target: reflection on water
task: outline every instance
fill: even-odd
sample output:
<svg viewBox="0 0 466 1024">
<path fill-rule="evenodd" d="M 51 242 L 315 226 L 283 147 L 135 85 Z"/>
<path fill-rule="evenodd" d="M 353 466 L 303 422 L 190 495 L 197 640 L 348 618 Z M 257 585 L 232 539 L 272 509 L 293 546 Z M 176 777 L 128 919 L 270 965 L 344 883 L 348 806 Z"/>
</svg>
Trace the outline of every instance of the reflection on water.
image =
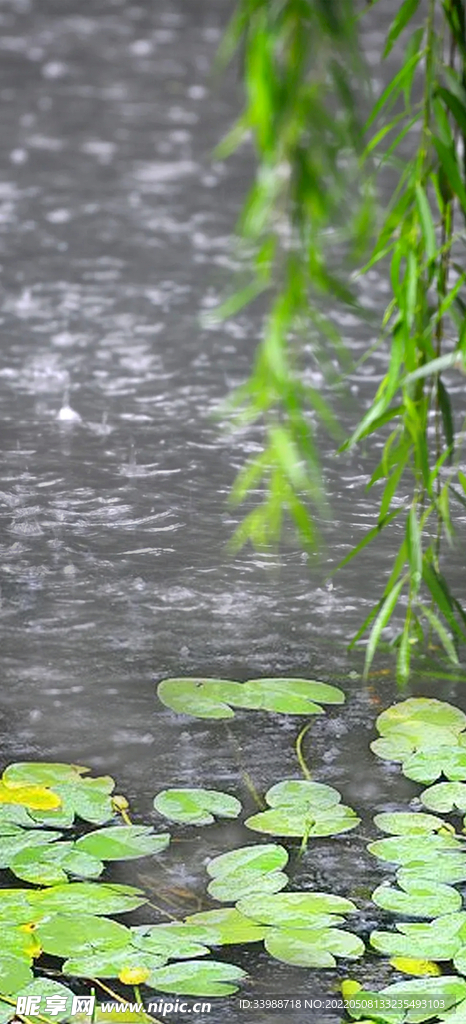
<svg viewBox="0 0 466 1024">
<path fill-rule="evenodd" d="M 245 554 L 231 561 L 224 548 L 233 526 L 224 504 L 236 470 L 256 442 L 221 436 L 211 414 L 227 389 L 246 374 L 260 325 L 248 312 L 224 326 L 200 327 L 199 311 L 215 304 L 237 264 L 229 238 L 249 178 L 249 155 L 240 153 L 226 165 L 212 162 L 211 151 L 239 107 L 236 75 L 211 89 L 209 69 L 231 1 L 99 0 L 84 6 L 76 0 L 5 0 L 0 11 L 0 261 L 2 274 L 0 408 L 3 459 L 0 478 L 3 656 L 2 688 L 3 762 L 29 758 L 72 760 L 115 775 L 137 812 L 149 817 L 152 795 L 166 785 L 197 783 L 234 789 L 251 806 L 245 770 L 260 790 L 297 771 L 293 746 L 297 722 L 273 716 L 246 716 L 231 727 L 179 719 L 157 704 L 153 686 L 163 675 L 203 673 L 241 679 L 262 674 L 293 674 L 335 679 L 354 691 L 350 704 L 314 724 L 307 749 L 315 777 L 341 787 L 346 801 L 365 812 L 391 807 L 415 790 L 386 765 L 375 765 L 366 750 L 378 705 L 373 693 L 351 681 L 344 641 L 360 622 L 388 567 L 384 551 L 372 551 L 328 586 L 292 547 L 280 557 Z M 216 826 L 189 842 L 180 841 L 167 858 L 134 870 L 150 891 L 168 894 L 181 913 L 192 910 L 205 887 L 205 858 L 251 838 L 240 825 Z M 371 467 L 360 451 L 339 466 L 330 457 L 324 465 L 335 511 L 326 558 L 333 565 L 374 521 L 376 510 L 363 491 Z M 344 893 L 355 876 L 365 901 L 376 871 L 364 858 L 362 837 L 318 843 L 297 868 L 297 881 Z M 258 995 L 298 990 L 304 976 L 257 953 L 240 954 L 238 962 L 250 967 Z M 350 380 L 353 421 L 370 396 L 383 368 L 379 355 Z M 356 357 L 372 338 L 349 317 L 342 327 Z M 386 284 L 374 273 L 367 278 L 367 305 L 377 308 L 385 302 Z M 367 37 L 371 64 L 380 44 L 380 10 L 378 27 Z M 225 1019 L 240 1020 L 242 1015 L 231 1004 L 221 1010 Z"/>
</svg>

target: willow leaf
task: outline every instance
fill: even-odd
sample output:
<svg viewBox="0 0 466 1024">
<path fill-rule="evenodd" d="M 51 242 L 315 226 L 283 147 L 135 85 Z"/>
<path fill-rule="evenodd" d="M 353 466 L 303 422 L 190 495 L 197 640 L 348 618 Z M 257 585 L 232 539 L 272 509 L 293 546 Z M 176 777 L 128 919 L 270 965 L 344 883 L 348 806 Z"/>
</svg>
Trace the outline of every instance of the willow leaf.
<svg viewBox="0 0 466 1024">
<path fill-rule="evenodd" d="M 434 612 L 427 606 L 421 603 L 420 607 L 424 615 L 435 632 L 438 636 L 450 660 L 455 664 L 459 664 L 459 661 L 453 641 L 442 622 Z"/>
<path fill-rule="evenodd" d="M 406 577 L 403 577 L 392 589 L 386 598 L 382 606 L 371 631 L 366 652 L 364 671 L 364 679 L 367 680 L 367 676 L 379 643 L 382 631 L 387 625 L 394 611 L 403 587 L 406 581 Z"/>
<path fill-rule="evenodd" d="M 400 35 L 414 15 L 419 5 L 420 0 L 404 0 L 399 10 L 390 27 L 383 55 L 385 58 L 391 51 L 394 44 Z"/>
</svg>

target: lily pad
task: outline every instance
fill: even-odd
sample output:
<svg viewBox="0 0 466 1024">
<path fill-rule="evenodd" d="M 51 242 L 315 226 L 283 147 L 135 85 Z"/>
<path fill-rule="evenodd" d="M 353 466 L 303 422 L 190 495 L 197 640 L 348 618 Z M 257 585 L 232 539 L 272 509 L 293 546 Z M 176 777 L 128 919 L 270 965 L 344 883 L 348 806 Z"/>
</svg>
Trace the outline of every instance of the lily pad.
<svg viewBox="0 0 466 1024">
<path fill-rule="evenodd" d="M 166 848 L 170 840 L 170 833 L 155 834 L 150 827 L 127 825 L 105 827 L 104 828 L 87 834 L 77 841 L 75 845 L 77 850 L 91 855 L 102 860 L 127 860 L 155 854 Z"/>
<path fill-rule="evenodd" d="M 57 885 L 43 891 L 30 893 L 29 900 L 39 913 L 46 914 L 62 913 L 70 915 L 75 914 L 89 914 L 96 915 L 119 914 L 127 912 L 137 908 L 147 901 L 146 896 L 137 888 L 130 886 L 105 883 L 95 883 L 77 882 L 64 885 Z"/>
<path fill-rule="evenodd" d="M 443 782 L 432 786 L 421 793 L 420 798 L 425 807 L 431 810 L 446 813 L 452 812 L 456 810 L 463 813 L 466 812 L 466 783 L 458 782 Z"/>
<path fill-rule="evenodd" d="M 210 946 L 230 944 L 240 944 L 259 941 L 263 940 L 266 930 L 262 925 L 243 914 L 236 908 L 222 908 L 222 909 L 198 913 L 187 916 L 180 927 L 185 928 L 186 938 Z"/>
<path fill-rule="evenodd" d="M 450 886 L 438 883 L 434 881 L 420 878 L 416 881 L 404 879 L 399 879 L 400 889 L 394 888 L 387 884 L 382 884 L 372 894 L 372 899 L 374 903 L 384 909 L 396 914 L 402 914 L 412 917 L 436 918 L 440 915 L 454 913 L 462 908 L 462 898 L 459 892 Z"/>
<path fill-rule="evenodd" d="M 285 866 L 288 860 L 288 853 L 284 848 L 275 844 L 264 844 L 245 847 L 223 854 L 211 860 L 207 866 L 208 873 L 213 880 L 208 887 L 208 891 L 214 898 L 224 901 L 235 901 L 254 892 L 278 892 L 288 884 L 288 877 L 280 869 Z"/>
<path fill-rule="evenodd" d="M 242 692 L 242 684 L 226 680 L 211 680 L 200 678 L 169 678 L 158 684 L 157 693 L 160 700 L 164 705 L 179 713 L 187 714 L 202 718 L 211 718 L 218 719 L 235 717 L 230 702 L 238 705 Z M 214 697 L 215 692 L 223 692 L 224 698 Z M 211 684 L 216 684 L 216 691 L 214 691 Z"/>
<path fill-rule="evenodd" d="M 375 825 L 382 831 L 395 835 L 405 835 L 428 834 L 439 830 L 445 827 L 444 820 L 433 815 L 427 814 L 421 812 L 413 813 L 396 812 L 392 813 L 382 813 L 375 816 L 374 821 Z"/>
<path fill-rule="evenodd" d="M 442 774 L 449 780 L 456 782 L 466 780 L 466 749 L 448 746 L 444 746 L 426 751 L 420 751 L 410 756 L 403 764 L 403 773 L 409 778 L 421 783 L 428 784 L 435 782 Z"/>
<path fill-rule="evenodd" d="M 444 855 L 455 852 L 463 852 L 463 844 L 458 840 L 449 836 L 430 833 L 426 835 L 418 835 L 394 836 L 371 843 L 368 847 L 369 852 L 380 859 L 403 865 L 413 864 L 419 867 L 427 863 L 435 862 Z"/>
<path fill-rule="evenodd" d="M 314 929 L 310 928 L 290 929 L 271 928 L 267 933 L 264 944 L 268 952 L 276 959 L 297 966 L 323 968 L 336 966 L 335 957 L 359 958 L 364 954 L 365 946 L 361 939 L 351 933 L 334 928 Z"/>
<path fill-rule="evenodd" d="M 165 966 L 154 971 L 145 983 L 158 991 L 174 993 L 178 995 L 205 996 L 226 996 L 235 993 L 238 989 L 238 983 L 246 977 L 245 972 L 237 966 L 223 962 L 190 960 L 180 963 Z"/>
<path fill-rule="evenodd" d="M 162 957 L 166 960 L 173 959 L 189 959 L 207 955 L 210 951 L 204 944 L 192 940 L 189 935 L 189 929 L 182 924 L 167 924 L 135 927 L 131 931 L 131 942 L 134 947 L 150 954 Z"/>
<path fill-rule="evenodd" d="M 271 808 L 286 806 L 294 808 L 313 808 L 322 811 L 335 806 L 341 802 L 341 794 L 331 786 L 310 781 L 293 779 L 284 781 L 274 785 L 267 791 L 266 800 Z"/>
<path fill-rule="evenodd" d="M 412 957 L 418 959 L 427 959 L 437 961 L 452 960 L 459 948 L 458 938 L 452 937 L 443 937 L 437 933 L 429 934 L 426 927 L 426 932 L 418 935 L 404 935 L 396 932 L 374 931 L 370 937 L 370 943 L 377 951 L 390 956 Z"/>
<path fill-rule="evenodd" d="M 282 846 L 275 844 L 267 844 L 259 845 L 255 844 L 237 849 L 218 856 L 209 861 L 207 868 L 208 874 L 213 878 L 223 876 L 237 870 L 253 870 L 261 873 L 278 870 L 284 867 L 288 861 L 288 853 Z"/>
<path fill-rule="evenodd" d="M 39 997 L 42 1001 L 49 997 L 57 997 L 66 998 L 66 1008 L 54 1013 L 53 1020 L 67 1022 L 70 1018 L 70 1014 L 72 1005 L 73 993 L 70 989 L 59 983 L 47 978 L 35 978 L 31 983 L 21 988 L 20 992 L 14 994 L 26 997 Z M 29 1013 L 26 1019 L 34 1024 L 42 1024 L 43 1018 L 40 1013 L 38 1014 Z"/>
<path fill-rule="evenodd" d="M 0 992 L 4 995 L 8 996 L 21 990 L 33 981 L 33 974 L 26 960 L 22 957 L 1 951 L 0 956 Z"/>
<path fill-rule="evenodd" d="M 33 931 L 20 925 L 16 925 L 8 924 L 8 926 L 2 928 L 2 947 L 1 954 L 8 954 L 21 958 L 30 964 L 32 960 L 40 955 L 41 949 L 40 945 Z"/>
<path fill-rule="evenodd" d="M 338 915 L 355 912 L 357 909 L 353 902 L 337 895 L 318 892 L 295 892 L 291 893 L 281 893 L 274 895 L 246 897 L 238 902 L 237 908 L 240 913 L 263 924 L 283 928 L 299 929 L 313 927 L 312 915 Z"/>
<path fill-rule="evenodd" d="M 312 810 L 303 806 L 295 808 L 283 806 L 260 812 L 245 820 L 245 825 L 252 830 L 272 835 L 296 837 L 320 837 L 330 835 L 336 835 L 354 829 L 359 825 L 360 819 L 350 807 L 340 804 L 325 811 L 320 812 L 316 809 Z"/>
<path fill-rule="evenodd" d="M 208 885 L 207 890 L 211 897 L 221 902 L 235 902 L 244 897 L 254 894 L 276 893 L 285 888 L 289 881 L 288 876 L 282 872 L 278 871 L 263 873 L 245 870 L 236 871 L 212 880 Z"/>
<path fill-rule="evenodd" d="M 102 873 L 104 866 L 100 860 L 76 849 L 75 844 L 68 842 L 39 847 L 35 846 L 24 848 L 14 856 L 9 865 L 11 871 L 19 878 L 30 883 L 40 885 L 53 885 L 68 882 L 68 873 L 84 878 L 96 878 Z"/>
<path fill-rule="evenodd" d="M 125 926 L 109 919 L 89 914 L 68 915 L 61 913 L 52 916 L 38 925 L 36 931 L 43 951 L 52 955 L 69 958 L 73 958 L 100 950 L 107 953 L 128 945 L 130 940 L 130 932 Z"/>
<path fill-rule="evenodd" d="M 257 813 L 246 820 L 245 825 L 253 830 L 273 835 L 303 837 L 322 836 L 337 834 L 353 829 L 359 824 L 360 820 L 352 809 L 340 803 L 341 797 L 338 791 L 329 786 L 302 780 L 286 780 L 271 787 L 266 794 L 265 798 L 270 809 Z"/>
<path fill-rule="evenodd" d="M 82 775 L 88 772 L 88 768 L 65 763 L 34 762 L 16 762 L 9 765 L 3 772 L 2 779 L 8 786 L 19 786 L 32 785 L 53 787 L 64 782 L 80 781 Z"/>
<path fill-rule="evenodd" d="M 75 816 L 94 825 L 101 825 L 115 818 L 115 811 L 112 803 L 111 794 L 114 788 L 114 782 L 111 777 L 105 776 L 94 778 L 83 778 L 73 783 L 63 783 L 55 787 L 55 791 L 60 797 L 68 822 L 73 823 Z M 51 824 L 51 819 L 43 814 L 39 816 L 44 824 Z"/>
<path fill-rule="evenodd" d="M 301 679 L 292 679 L 267 678 L 250 680 L 244 685 L 253 702 L 255 709 L 302 715 L 323 713 L 319 702 L 329 704 L 339 704 L 344 703 L 345 697 L 343 691 L 338 688 L 319 682 Z"/>
<path fill-rule="evenodd" d="M 448 703 L 431 698 L 409 698 L 404 701 L 396 704 L 384 711 L 378 716 L 376 724 L 378 730 L 381 735 L 386 735 L 390 732 L 399 730 L 399 727 L 406 724 L 446 728 L 457 734 L 466 729 L 466 715 L 459 709 Z"/>
<path fill-rule="evenodd" d="M 121 973 L 130 970 L 142 971 L 147 979 L 153 970 L 166 964 L 166 957 L 146 953 L 129 945 L 121 948 L 114 949 L 110 952 L 103 951 L 86 955 L 76 956 L 65 961 L 62 968 L 64 974 L 89 978 L 119 978 Z"/>
<path fill-rule="evenodd" d="M 241 803 L 234 797 L 229 794 L 215 790 L 187 788 L 183 789 L 167 789 L 158 794 L 153 801 L 154 808 L 165 817 L 176 822 L 203 825 L 212 824 L 215 820 L 214 816 L 224 818 L 236 818 L 241 812 Z"/>
<path fill-rule="evenodd" d="M 462 854 L 449 852 L 448 856 L 434 857 L 430 860 L 425 861 L 416 867 L 406 867 L 400 868 L 397 872 L 397 879 L 399 882 L 402 877 L 418 879 L 421 877 L 427 879 L 432 879 L 439 882 L 453 885 L 466 880 L 466 857 Z"/>
<path fill-rule="evenodd" d="M 40 848 L 52 843 L 57 839 L 61 838 L 61 832 L 34 830 L 26 830 L 18 826 L 11 826 L 8 834 L 3 833 L 0 837 L 0 868 L 6 869 L 18 853 L 25 849 Z"/>
</svg>

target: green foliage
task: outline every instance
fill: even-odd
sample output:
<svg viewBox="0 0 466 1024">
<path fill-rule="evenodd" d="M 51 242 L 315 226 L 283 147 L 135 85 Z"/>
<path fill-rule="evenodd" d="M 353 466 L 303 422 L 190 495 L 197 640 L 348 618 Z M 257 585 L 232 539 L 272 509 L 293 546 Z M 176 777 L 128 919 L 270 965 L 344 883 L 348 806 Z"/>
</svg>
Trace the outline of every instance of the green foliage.
<svg viewBox="0 0 466 1024">
<path fill-rule="evenodd" d="M 275 844 L 265 844 L 239 848 L 212 859 L 207 866 L 207 871 L 212 880 L 208 886 L 208 893 L 218 901 L 233 902 L 253 893 L 277 892 L 288 884 L 288 877 L 281 869 L 285 867 L 288 861 L 288 852 L 282 847 Z"/>
<path fill-rule="evenodd" d="M 214 856 L 207 862 L 208 895 L 233 906 L 199 912 L 168 923 L 127 924 L 111 919 L 149 902 L 137 888 L 100 881 L 70 881 L 76 876 L 99 878 L 106 862 L 159 854 L 169 843 L 168 833 L 155 834 L 150 827 L 130 824 L 124 797 L 112 797 L 113 823 L 87 832 L 82 820 L 74 834 L 51 830 L 38 816 L 63 813 L 63 803 L 49 802 L 63 786 L 80 789 L 84 768 L 45 765 L 11 765 L 4 787 L 33 790 L 32 803 L 4 802 L 0 814 L 0 842 L 4 864 L 31 885 L 1 889 L 0 1024 L 13 1020 L 16 996 L 42 991 L 71 996 L 70 990 L 34 973 L 43 969 L 42 956 L 58 958 L 63 978 L 114 979 L 129 987 L 142 985 L 159 993 L 212 997 L 234 994 L 246 976 L 242 969 L 213 954 L 216 947 L 261 943 L 268 954 L 279 962 L 306 969 L 335 969 L 339 958 L 360 959 L 366 950 L 362 938 L 346 928 L 346 917 L 357 912 L 355 902 L 333 893 L 313 890 L 291 891 L 289 850 L 282 844 L 260 842 Z M 405 982 L 373 994 L 348 981 L 353 1001 L 347 1004 L 350 1017 L 371 1024 L 403 1024 L 439 1020 L 462 1024 L 466 1005 L 466 915 L 458 885 L 466 880 L 465 838 L 442 813 L 464 817 L 465 785 L 462 781 L 441 783 L 421 794 L 425 810 L 383 812 L 373 820 L 386 837 L 369 844 L 369 852 L 396 871 L 396 878 L 382 882 L 371 895 L 374 906 L 397 917 L 394 929 L 376 928 L 369 937 L 372 950 L 389 957 L 396 970 L 422 976 L 423 991 L 446 997 L 445 1014 L 417 1004 L 420 983 Z M 310 837 L 329 836 L 355 827 L 359 820 L 354 811 L 341 805 L 339 792 L 332 787 L 306 779 L 288 779 L 271 786 L 266 795 L 268 809 L 245 821 L 250 828 L 302 839 L 301 854 Z M 452 705 L 433 699 L 411 698 L 384 711 L 376 721 L 387 758 L 390 747 L 405 771 L 415 758 L 437 759 L 462 750 L 466 716 Z M 176 820 L 193 819 L 198 825 L 222 811 L 233 817 L 242 809 L 236 798 L 214 790 L 165 791 L 157 799 L 175 793 Z M 405 998 L 402 1010 L 377 1003 L 386 994 Z M 438 963 L 451 962 L 458 974 L 438 977 Z M 97 780 L 96 790 L 110 795 L 114 782 Z M 227 683 L 243 691 L 247 684 Z M 118 808 L 124 823 L 115 823 Z M 95 1020 L 103 1019 L 98 1007 Z M 36 806 L 45 799 L 46 809 Z"/>
<path fill-rule="evenodd" d="M 241 811 L 241 804 L 236 798 L 230 795 L 216 790 L 194 789 L 170 789 L 162 791 L 154 799 L 154 808 L 162 815 L 173 821 L 198 825 L 208 825 L 214 821 L 214 815 L 221 818 L 236 818 Z"/>
<path fill-rule="evenodd" d="M 371 744 L 372 750 L 380 757 L 401 762 L 403 774 L 417 782 L 432 783 L 443 774 L 454 783 L 466 780 L 466 716 L 458 709 L 444 702 L 423 698 L 411 698 L 384 712 L 377 719 L 377 727 L 382 737 Z"/>
<path fill-rule="evenodd" d="M 361 14 L 356 0 L 286 0 L 276 5 L 264 0 L 240 0 L 222 49 L 224 59 L 241 50 L 245 100 L 243 114 L 219 150 L 224 157 L 250 136 L 256 159 L 254 180 L 239 223 L 247 281 L 218 311 L 218 317 L 232 315 L 262 292 L 268 295 L 268 311 L 249 378 L 226 403 L 234 426 L 262 425 L 264 448 L 241 469 L 230 495 L 233 506 L 247 501 L 252 506 L 234 534 L 233 548 L 250 542 L 259 549 L 281 538 L 285 516 L 289 516 L 304 548 L 320 548 L 320 525 L 327 509 L 316 435 L 322 430 L 341 440 L 334 412 L 321 389 L 309 383 L 317 372 L 338 393 L 350 362 L 335 322 L 338 308 L 362 319 L 367 315 L 358 303 L 355 281 L 388 264 L 391 297 L 379 323 L 379 345 L 385 348 L 387 369 L 368 410 L 339 449 L 342 453 L 368 437 L 383 448 L 367 489 L 379 488 L 379 521 L 343 560 L 343 565 L 396 520 L 398 551 L 382 594 L 353 640 L 357 643 L 367 629 L 366 676 L 386 630 L 401 611 L 405 622 L 396 624 L 392 643 L 397 652 L 397 675 L 401 684 L 409 678 L 412 655 L 434 637 L 452 663 L 458 663 L 457 644 L 466 640 L 466 615 L 441 572 L 441 542 L 453 543 L 455 503 L 464 506 L 464 477 L 460 465 L 463 436 L 456 421 L 451 380 L 466 367 L 466 278 L 459 255 L 465 238 L 466 192 L 463 149 L 466 136 L 466 64 L 464 0 L 403 0 L 387 33 L 384 57 L 391 53 L 398 66 L 362 125 L 356 93 L 365 90 L 367 76 L 359 52 L 357 30 Z M 394 191 L 384 209 L 379 198 L 379 177 L 390 166 Z M 410 158 L 400 148 L 409 134 L 412 141 Z M 397 58 L 392 50 L 403 34 L 406 41 Z M 338 248 L 339 273 L 335 272 L 335 244 Z"/>
<path fill-rule="evenodd" d="M 360 1021 L 364 1024 L 423 1024 L 423 1022 L 448 1019 L 453 1024 L 461 1024 L 462 1016 L 455 1018 L 449 1016 L 450 1011 L 458 1011 L 464 1016 L 466 993 L 466 982 L 456 976 L 445 975 L 440 978 L 422 978 L 422 980 L 399 982 L 385 987 L 377 992 L 366 990 L 356 984 L 347 1005 L 347 1011 L 352 1020 Z M 437 1002 L 445 1007 L 445 1011 L 434 1009 Z M 371 1021 L 367 1020 L 367 1012 L 371 1012 Z M 412 1009 L 403 1009 L 411 1005 Z"/>
<path fill-rule="evenodd" d="M 430 787 L 421 794 L 422 803 L 430 810 L 442 813 L 447 813 L 456 810 L 462 812 L 466 812 L 466 784 L 461 782 L 445 782 Z"/>
<path fill-rule="evenodd" d="M 233 707 L 252 710 L 263 710 L 289 714 L 304 715 L 323 714 L 323 709 L 320 703 L 337 704 L 343 703 L 345 699 L 344 693 L 338 688 L 321 682 L 299 679 L 257 679 L 242 683 L 229 681 L 198 678 L 182 678 L 178 679 L 166 679 L 159 683 L 157 690 L 158 697 L 164 705 L 178 712 L 192 715 L 196 717 L 220 719 L 234 717 Z"/>
<path fill-rule="evenodd" d="M 372 946 L 377 952 L 390 956 L 392 965 L 409 973 L 419 973 L 419 965 L 426 964 L 429 973 L 435 973 L 436 962 L 451 961 L 460 975 L 466 973 L 466 918 L 462 895 L 454 886 L 466 880 L 466 860 L 463 834 L 457 835 L 452 823 L 438 816 L 420 811 L 387 813 L 375 816 L 375 824 L 391 836 L 369 844 L 369 852 L 382 860 L 398 866 L 395 886 L 385 881 L 371 894 L 375 905 L 398 916 L 430 918 L 430 922 L 395 921 L 395 931 L 374 930 L 369 938 Z M 401 761 L 403 773 L 422 782 L 442 773 L 455 776 L 465 752 L 464 741 L 465 715 L 451 705 L 434 700 L 412 698 L 381 713 L 376 725 L 383 738 L 372 745 L 378 754 L 379 743 L 387 743 L 380 756 L 389 757 L 391 744 L 395 759 Z M 422 804 L 430 810 L 449 813 L 463 813 L 465 784 L 454 781 L 434 786 L 421 795 Z M 451 1020 L 460 1023 L 466 1010 L 466 991 L 460 986 L 459 998 L 446 1006 L 446 1013 L 425 1010 L 423 1016 L 401 1016 L 399 1020 Z M 436 734 L 447 729 L 451 746 L 436 746 Z M 405 745 L 404 750 L 396 743 L 400 733 Z M 432 983 L 442 990 L 443 978 Z M 376 1020 L 382 1022 L 387 1018 L 373 1014 Z M 457 758 L 455 771 L 450 755 Z M 427 739 L 423 738 L 423 729 L 427 729 Z"/>
<path fill-rule="evenodd" d="M 302 837 L 306 840 L 311 837 L 334 835 L 354 829 L 359 824 L 360 820 L 351 808 L 340 803 L 341 795 L 331 787 L 309 781 L 293 780 L 286 780 L 269 789 L 265 796 L 266 801 L 270 809 L 260 812 L 248 818 L 245 823 L 248 828 L 256 831 L 283 836 Z"/>
</svg>

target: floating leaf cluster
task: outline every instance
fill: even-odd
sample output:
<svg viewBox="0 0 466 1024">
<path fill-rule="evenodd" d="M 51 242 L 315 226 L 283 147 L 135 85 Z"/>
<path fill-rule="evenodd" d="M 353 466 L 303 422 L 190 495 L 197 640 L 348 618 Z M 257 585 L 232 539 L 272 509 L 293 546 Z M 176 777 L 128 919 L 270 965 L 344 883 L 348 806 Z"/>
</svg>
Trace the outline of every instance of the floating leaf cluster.
<svg viewBox="0 0 466 1024">
<path fill-rule="evenodd" d="M 235 717 L 233 708 L 253 710 L 259 710 L 298 715 L 315 715 L 324 713 L 321 704 L 340 704 L 344 702 L 344 692 L 338 688 L 324 683 L 302 679 L 275 678 L 269 679 L 265 678 L 250 680 L 244 683 L 227 680 L 199 678 L 172 678 L 163 680 L 158 686 L 158 697 L 164 705 L 179 713 L 187 714 L 201 718 L 221 719 Z"/>
<path fill-rule="evenodd" d="M 456 976 L 445 975 L 440 978 L 425 978 L 391 984 L 378 991 L 367 990 L 355 982 L 342 982 L 342 992 L 346 999 L 346 1010 L 351 1019 L 366 1024 L 419 1024 L 440 1019 L 451 1024 L 462 1024 L 466 1018 L 466 982 Z M 437 1003 L 445 1009 L 435 1008 Z"/>
<path fill-rule="evenodd" d="M 428 784 L 435 782 L 442 774 L 452 782 L 466 781 L 466 715 L 459 709 L 447 703 L 430 698 L 411 698 L 382 712 L 376 723 L 380 738 L 371 743 L 371 749 L 381 758 L 401 762 L 403 773 L 415 781 Z"/>
<path fill-rule="evenodd" d="M 466 786 L 460 765 L 466 751 L 466 716 L 458 709 L 437 699 L 411 698 L 382 713 L 376 722 L 381 738 L 371 745 L 379 756 L 401 762 L 403 773 L 411 778 L 429 782 L 443 774 L 452 780 L 431 786 L 420 795 L 426 811 L 385 813 L 375 816 L 375 825 L 389 836 L 369 844 L 369 851 L 379 859 L 397 866 L 395 886 L 387 882 L 377 887 L 372 896 L 373 901 L 384 910 L 409 919 L 422 918 L 426 921 L 407 920 L 395 921 L 395 930 L 374 930 L 370 937 L 372 948 L 390 957 L 393 966 L 408 973 L 436 973 L 436 962 L 451 961 L 459 975 L 466 975 L 466 914 L 461 893 L 455 886 L 466 881 L 466 843 L 463 832 L 457 834 L 452 822 L 434 813 L 463 814 L 466 809 Z M 408 1016 L 373 1014 L 379 1024 L 437 1019 L 459 1022 L 466 1020 L 466 984 L 459 978 L 450 978 L 451 982 L 458 985 L 459 998 L 448 1004 L 448 1013 L 425 1011 L 423 1017 L 412 1010 Z M 441 991 L 445 978 L 433 981 L 433 990 Z M 458 768 L 453 772 L 453 757 Z"/>
<path fill-rule="evenodd" d="M 269 788 L 265 796 L 269 809 L 258 813 L 248 818 L 245 823 L 247 827 L 255 831 L 282 836 L 310 838 L 334 835 L 354 829 L 361 822 L 353 809 L 341 803 L 341 796 L 333 787 L 304 780 L 286 780 Z"/>
</svg>

